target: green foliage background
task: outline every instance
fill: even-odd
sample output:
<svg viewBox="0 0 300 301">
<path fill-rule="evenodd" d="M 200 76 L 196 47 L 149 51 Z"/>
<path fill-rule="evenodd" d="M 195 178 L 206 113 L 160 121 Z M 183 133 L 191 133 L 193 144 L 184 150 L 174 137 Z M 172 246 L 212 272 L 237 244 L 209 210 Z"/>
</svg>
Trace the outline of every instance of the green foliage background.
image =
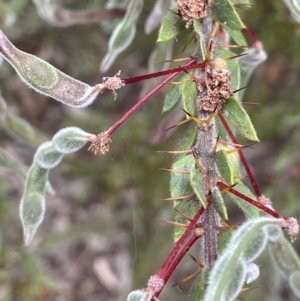
<svg viewBox="0 0 300 301">
<path fill-rule="evenodd" d="M 184 126 L 167 139 L 157 139 L 164 133 L 160 125 L 164 94 L 170 87 L 166 86 L 120 128 L 113 137 L 110 152 L 104 157 L 95 156 L 86 149 L 64 159 L 61 165 L 50 173 L 50 180 L 57 196 L 48 197 L 45 219 L 29 249 L 22 247 L 22 234 L 18 214 L 18 207 L 23 189 L 23 180 L 16 174 L 1 167 L 0 173 L 0 298 L 4 300 L 124 300 L 129 289 L 145 287 L 149 276 L 157 272 L 172 247 L 172 227 L 161 223 L 157 219 L 173 220 L 172 204 L 157 200 L 169 196 L 169 175 L 159 170 L 160 167 L 170 167 L 172 157 L 154 151 L 173 149 L 186 130 Z M 261 189 L 273 202 L 275 209 L 285 216 L 299 217 L 300 148 L 300 25 L 293 20 L 282 1 L 255 1 L 250 11 L 239 11 L 258 39 L 262 41 L 269 56 L 268 60 L 256 70 L 247 89 L 244 101 L 260 103 L 257 105 L 245 105 L 256 127 L 261 143 L 246 150 L 247 157 Z M 0 2 L 0 27 L 18 48 L 41 57 L 66 73 L 91 85 L 101 82 L 103 76 L 112 76 L 121 69 L 123 78 L 147 73 L 147 62 L 156 42 L 157 31 L 146 37 L 143 29 L 145 20 L 150 11 L 154 1 L 147 0 L 140 19 L 136 38 L 132 44 L 105 75 L 99 74 L 98 67 L 107 49 L 109 34 L 102 25 L 96 24 L 76 25 L 63 28 L 53 27 L 40 19 L 32 2 L 25 0 L 4 1 Z M 0 136 L 1 146 L 17 160 L 25 165 L 30 166 L 36 148 L 42 140 L 52 137 L 61 128 L 67 126 L 77 126 L 89 132 L 98 133 L 108 128 L 139 99 L 142 94 L 160 79 L 154 79 L 150 83 L 129 85 L 119 92 L 117 102 L 109 92 L 101 95 L 92 106 L 84 110 L 70 109 L 29 89 L 22 83 L 8 64 L 3 63 L 0 68 L 0 89 L 8 107 L 8 112 L 25 118 L 41 134 L 34 139 L 26 141 L 8 134 L 7 127 L 1 126 Z M 263 287 L 241 294 L 242 300 L 255 300 L 263 295 L 266 300 L 296 300 L 272 266 L 267 253 L 261 259 L 261 277 L 254 283 Z M 98 279 L 92 268 L 99 260 L 107 263 L 119 281 L 117 288 Z M 101 7 L 105 1 L 70 1 L 60 1 L 66 7 L 77 9 Z M 175 283 L 196 269 L 191 260 L 186 259 L 170 283 Z M 189 284 L 184 284 L 179 286 L 183 293 L 171 287 L 161 299 L 182 300 Z M 181 51 L 189 37 L 181 35 L 175 45 L 175 57 L 181 56 Z M 229 215 L 232 221 L 242 221 L 238 208 L 232 206 Z M 15 23 L 9 27 L 4 25 L 5 16 L 15 12 Z M 192 48 L 188 48 L 183 54 L 190 55 Z M 191 253 L 198 254 L 195 248 Z"/>
</svg>

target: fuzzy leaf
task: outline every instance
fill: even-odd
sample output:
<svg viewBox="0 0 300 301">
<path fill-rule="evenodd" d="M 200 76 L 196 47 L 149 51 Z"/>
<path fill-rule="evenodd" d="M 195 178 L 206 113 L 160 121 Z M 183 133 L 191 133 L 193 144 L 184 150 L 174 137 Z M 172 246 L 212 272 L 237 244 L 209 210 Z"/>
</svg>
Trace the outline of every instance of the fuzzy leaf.
<svg viewBox="0 0 300 301">
<path fill-rule="evenodd" d="M 300 260 L 295 250 L 289 241 L 285 238 L 281 229 L 277 226 L 279 234 L 274 236 L 269 239 L 269 250 L 274 263 L 285 277 L 288 277 L 289 284 L 295 295 L 300 299 Z"/>
<path fill-rule="evenodd" d="M 226 100 L 221 109 L 225 117 L 233 128 L 239 132 L 240 134 L 250 140 L 255 141 L 259 141 L 255 130 L 249 117 L 247 113 L 238 101 L 232 98 L 230 98 Z"/>
<path fill-rule="evenodd" d="M 254 219 L 245 223 L 236 230 L 232 236 L 226 248 L 216 261 L 209 276 L 208 284 L 203 301 L 220 300 L 232 301 L 236 298 L 244 284 L 246 279 L 247 263 L 244 256 L 244 249 L 248 250 L 247 259 L 254 259 L 261 254 L 261 248 L 257 249 L 254 248 L 250 250 L 248 247 L 261 233 L 266 236 L 264 229 L 266 226 L 275 225 L 279 222 L 273 218 L 267 218 L 263 217 L 261 218 Z"/>
<path fill-rule="evenodd" d="M 192 187 L 194 192 L 204 208 L 208 207 L 207 206 L 207 204 L 204 187 L 203 175 L 198 169 L 194 168 L 191 170 L 190 179 L 190 183 Z"/>
<path fill-rule="evenodd" d="M 78 128 L 70 127 L 71 128 L 66 128 L 60 131 L 54 136 L 52 140 L 44 143 L 39 147 L 35 155 L 34 160 L 26 179 L 25 190 L 20 205 L 20 215 L 23 226 L 24 240 L 25 245 L 29 245 L 38 227 L 42 221 L 45 211 L 45 195 L 47 184 L 49 170 L 59 164 L 63 156 L 63 154 L 73 152 L 77 150 L 87 142 L 91 134 L 85 132 Z M 58 152 L 54 147 L 54 145 L 58 146 L 64 153 Z"/>
<path fill-rule="evenodd" d="M 220 22 L 224 24 L 230 28 L 234 30 L 239 30 L 244 28 L 245 27 L 242 22 L 239 16 L 236 12 L 230 0 L 214 0 L 212 8 L 213 13 Z"/>
<path fill-rule="evenodd" d="M 180 17 L 176 15 L 177 14 L 171 11 L 168 11 L 161 25 L 158 36 L 158 42 L 164 41 L 168 41 L 175 37 L 185 28 L 185 24 Z"/>
<path fill-rule="evenodd" d="M 45 197 L 44 197 L 48 175 L 48 170 L 43 168 L 38 167 L 37 165 L 33 165 L 30 169 L 27 178 L 24 195 L 21 201 L 20 206 L 20 216 L 23 227 L 24 244 L 28 246 L 32 240 L 32 239 L 43 219 L 45 211 Z"/>
<path fill-rule="evenodd" d="M 299 23 L 300 23 L 300 5 L 299 0 L 284 0 L 285 3 L 289 9 L 294 19 Z"/>
<path fill-rule="evenodd" d="M 216 188 L 212 190 L 212 194 L 211 194 L 214 207 L 220 216 L 223 220 L 228 220 L 228 216 L 226 207 L 222 196 L 218 188 Z"/>
<path fill-rule="evenodd" d="M 300 272 L 300 261 L 298 256 L 291 244 L 286 239 L 281 230 L 281 235 L 279 236 L 277 240 L 269 241 L 269 250 L 272 256 L 272 258 L 274 262 L 279 269 L 283 274 L 284 276 L 288 277 L 290 276 L 292 272 L 296 271 Z"/>
<path fill-rule="evenodd" d="M 22 163 L 18 162 L 9 155 L 4 149 L 0 147 L 0 166 L 7 168 L 17 173 L 24 179 L 25 179 L 28 171 L 28 168 L 24 165 Z"/>
<path fill-rule="evenodd" d="M 300 298 L 300 271 L 295 271 L 290 275 L 289 280 L 289 284 L 295 295 L 299 298 Z"/>
<path fill-rule="evenodd" d="M 136 25 L 143 7 L 144 0 L 131 0 L 127 7 L 126 13 L 122 20 L 115 29 L 110 38 L 108 47 L 108 51 L 104 58 L 103 58 L 102 62 L 100 66 L 100 71 L 104 72 L 108 70 L 114 62 L 118 55 L 124 51 L 131 43 L 135 36 L 136 32 Z"/>
<path fill-rule="evenodd" d="M 196 107 L 197 91 L 196 87 L 194 82 L 190 80 L 183 81 L 181 93 L 182 95 L 182 104 L 184 109 L 189 113 L 193 115 L 195 111 Z"/>
<path fill-rule="evenodd" d="M 63 154 L 66 154 L 75 152 L 82 148 L 86 143 L 89 138 L 90 134 L 87 133 L 79 128 L 75 127 L 69 127 L 59 131 L 58 133 L 54 135 L 52 145 L 53 143 L 53 148 L 57 151 Z"/>
<path fill-rule="evenodd" d="M 250 218 L 255 218 L 259 217 L 259 210 L 254 206 L 241 199 L 233 194 L 229 193 L 226 194 L 232 199 L 232 200 L 244 213 L 244 214 Z M 241 182 L 240 181 L 236 181 L 237 183 L 234 188 L 236 190 L 249 197 L 253 199 L 257 199 L 256 198 L 253 194 L 248 187 Z"/>
<path fill-rule="evenodd" d="M 205 41 L 203 35 L 203 30 L 202 25 L 200 21 L 195 19 L 193 25 L 194 23 L 194 30 L 197 36 L 197 38 L 199 45 L 200 50 L 202 55 L 202 59 L 205 60 L 207 55 L 206 50 Z"/>
<path fill-rule="evenodd" d="M 36 163 L 39 167 L 47 169 L 51 169 L 53 168 L 61 162 L 63 156 L 64 155 L 59 152 L 58 152 L 53 149 L 52 142 L 49 141 L 44 143 L 39 147 L 37 151 L 34 159 Z"/>
<path fill-rule="evenodd" d="M 177 197 L 185 195 L 188 189 L 189 185 L 190 176 L 189 174 L 185 174 L 174 172 L 172 172 L 171 175 L 170 184 L 170 188 L 171 196 L 173 197 Z M 173 170 L 186 171 L 190 172 L 194 163 L 194 160 L 192 155 L 184 155 L 186 156 L 180 158 L 173 163 L 172 168 Z"/>
<path fill-rule="evenodd" d="M 216 154 L 216 163 L 221 175 L 227 185 L 233 185 L 233 173 L 230 164 L 230 162 L 227 157 L 228 157 L 225 151 L 223 150 L 219 150 Z"/>
<path fill-rule="evenodd" d="M 127 297 L 127 301 L 147 301 L 151 299 L 151 298 L 150 294 L 149 297 L 146 292 L 143 290 L 134 290 L 129 293 Z"/>
<path fill-rule="evenodd" d="M 19 50 L 10 42 L 0 29 L 0 53 L 11 65 L 25 83 L 36 91 L 40 93 L 53 98 L 65 104 L 75 107 L 84 107 L 89 105 L 93 102 L 100 91 L 97 86 L 92 87 L 69 76 L 60 71 L 45 61 L 35 56 Z"/>
</svg>

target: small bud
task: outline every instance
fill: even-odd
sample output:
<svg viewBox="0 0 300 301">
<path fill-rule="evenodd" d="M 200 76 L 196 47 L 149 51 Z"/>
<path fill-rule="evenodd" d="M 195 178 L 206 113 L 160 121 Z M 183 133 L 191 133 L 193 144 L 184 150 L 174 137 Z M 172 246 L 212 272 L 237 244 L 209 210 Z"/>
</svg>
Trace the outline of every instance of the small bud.
<svg viewBox="0 0 300 301">
<path fill-rule="evenodd" d="M 299 225 L 296 219 L 292 217 L 287 219 L 282 219 L 281 222 L 281 227 L 285 229 L 289 235 L 294 236 L 298 234 L 299 232 Z"/>
<path fill-rule="evenodd" d="M 149 278 L 147 286 L 147 290 L 149 289 L 153 291 L 155 293 L 160 291 L 164 286 L 164 280 L 157 275 L 154 275 Z"/>
</svg>

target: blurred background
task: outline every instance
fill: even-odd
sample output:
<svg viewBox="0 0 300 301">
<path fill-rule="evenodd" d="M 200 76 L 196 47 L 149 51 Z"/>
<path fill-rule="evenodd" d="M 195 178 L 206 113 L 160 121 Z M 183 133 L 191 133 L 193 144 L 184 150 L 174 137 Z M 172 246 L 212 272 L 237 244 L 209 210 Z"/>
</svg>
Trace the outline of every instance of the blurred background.
<svg viewBox="0 0 300 301">
<path fill-rule="evenodd" d="M 188 128 L 184 126 L 171 133 L 163 130 L 176 123 L 177 113 L 161 114 L 165 94 L 171 87 L 167 85 L 113 134 L 109 153 L 104 156 L 96 156 L 85 148 L 75 154 L 65 156 L 61 164 L 50 172 L 50 181 L 56 192 L 56 196 L 48 196 L 45 218 L 30 247 L 22 247 L 22 231 L 18 212 L 25 181 L 16 171 L 30 165 L 36 149 L 42 142 L 50 139 L 60 129 L 67 126 L 77 126 L 88 132 L 99 133 L 107 129 L 161 79 L 128 85 L 119 91 L 117 101 L 109 91 L 100 95 L 92 106 L 80 110 L 67 107 L 26 87 L 8 63 L 3 62 L 0 68 L 1 107 L 0 114 L 0 146 L 18 162 L 11 170 L 0 166 L 0 301 L 63 301 L 125 300 L 130 290 L 146 287 L 148 278 L 159 270 L 173 246 L 172 227 L 157 220 L 173 220 L 172 203 L 158 200 L 169 196 L 169 174 L 159 169 L 171 166 L 172 156 L 155 151 L 174 149 Z M 268 52 L 268 59 L 256 69 L 245 92 L 244 101 L 260 103 L 257 105 L 245 105 L 257 130 L 261 143 L 253 146 L 245 151 L 253 172 L 263 193 L 272 200 L 275 210 L 286 216 L 300 217 L 299 195 L 300 187 L 300 26 L 293 20 L 282 0 L 253 1 L 252 9 L 238 11 Z M 190 45 L 181 53 L 192 35 L 181 35 L 170 44 L 156 45 L 157 29 L 146 35 L 143 27 L 156 1 L 146 0 L 138 23 L 136 36 L 132 43 L 116 60 L 110 69 L 103 74 L 99 70 L 99 66 L 107 51 L 110 34 L 120 19 L 126 1 L 119 1 L 120 14 L 104 21 L 94 13 L 95 22 L 65 26 L 47 21 L 39 16 L 38 7 L 51 4 L 58 8 L 82 11 L 102 8 L 108 4 L 100 0 L 81 1 L 77 0 L 59 1 L 0 0 L 0 28 L 16 47 L 24 51 L 37 55 L 71 76 L 92 85 L 102 82 L 102 76 L 112 76 L 120 70 L 123 79 L 168 67 L 152 62 L 191 55 L 194 49 Z M 285 300 L 296 300 L 273 265 L 267 251 L 259 259 L 262 275 L 253 285 L 255 289 L 241 294 L 241 300 Z M 170 286 L 195 271 L 197 266 L 187 257 L 180 266 L 162 296 L 162 300 L 184 300 L 192 282 L 181 284 L 175 289 Z M 231 220 L 242 220 L 240 211 L 229 204 Z M 300 253 L 299 239 L 294 245 Z M 196 256 L 198 251 L 195 247 L 191 252 Z"/>
</svg>

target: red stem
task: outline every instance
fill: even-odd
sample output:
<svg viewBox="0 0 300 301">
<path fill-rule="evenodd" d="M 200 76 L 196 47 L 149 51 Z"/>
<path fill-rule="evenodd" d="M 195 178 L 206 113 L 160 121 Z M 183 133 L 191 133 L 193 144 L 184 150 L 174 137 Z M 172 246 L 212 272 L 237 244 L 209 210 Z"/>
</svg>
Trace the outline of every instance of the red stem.
<svg viewBox="0 0 300 301">
<path fill-rule="evenodd" d="M 139 76 L 123 79 L 122 80 L 123 83 L 128 84 L 134 83 L 145 80 L 158 77 L 165 75 L 171 74 L 175 72 L 179 72 L 183 71 L 182 67 L 176 67 L 176 68 L 165 70 L 157 72 Z M 200 68 L 204 68 L 205 66 L 205 62 L 197 63 L 194 64 L 195 60 L 194 60 L 185 65 L 185 70 Z"/>
<path fill-rule="evenodd" d="M 258 40 L 257 40 L 253 33 L 244 21 L 243 22 L 244 26 L 245 26 L 244 30 L 245 32 L 252 42 L 253 46 L 257 44 L 260 41 Z"/>
<path fill-rule="evenodd" d="M 258 186 L 256 182 L 249 166 L 243 154 L 241 148 L 238 152 L 242 163 L 245 169 L 250 181 L 257 198 L 258 198 L 262 195 Z M 231 130 L 229 125 L 226 120 L 221 111 L 220 112 L 219 110 L 218 115 L 225 128 L 231 139 L 233 143 L 238 144 L 238 143 L 232 131 Z"/>
<path fill-rule="evenodd" d="M 108 137 L 112 135 L 118 128 L 120 126 L 128 119 L 131 114 L 132 114 L 146 102 L 147 100 L 167 83 L 177 75 L 184 70 L 181 68 L 176 68 L 179 70 L 172 74 L 162 82 L 159 84 L 147 94 L 138 102 L 121 117 L 106 133 Z M 195 60 L 192 60 L 192 61 L 185 65 L 184 67 L 186 68 L 194 63 Z"/>
<path fill-rule="evenodd" d="M 237 196 L 242 199 L 258 208 L 272 216 L 276 218 L 282 219 L 286 219 L 281 215 L 268 207 L 257 201 L 250 198 L 242 193 L 238 191 L 233 188 L 230 188 L 229 191 L 233 194 Z M 218 182 L 217 184 L 220 188 L 224 189 L 225 188 L 229 188 L 229 186 L 222 182 Z"/>
<path fill-rule="evenodd" d="M 183 248 L 182 247 L 186 239 L 191 232 L 194 228 L 199 219 L 205 210 L 205 208 L 201 207 L 194 217 L 181 237 L 176 244 L 171 252 L 160 270 L 156 275 L 164 280 L 164 285 L 160 291 L 156 292 L 154 296 L 152 297 L 151 301 L 154 301 L 159 295 L 172 274 L 184 256 L 195 242 L 199 238 L 193 234 L 191 238 Z"/>
</svg>

